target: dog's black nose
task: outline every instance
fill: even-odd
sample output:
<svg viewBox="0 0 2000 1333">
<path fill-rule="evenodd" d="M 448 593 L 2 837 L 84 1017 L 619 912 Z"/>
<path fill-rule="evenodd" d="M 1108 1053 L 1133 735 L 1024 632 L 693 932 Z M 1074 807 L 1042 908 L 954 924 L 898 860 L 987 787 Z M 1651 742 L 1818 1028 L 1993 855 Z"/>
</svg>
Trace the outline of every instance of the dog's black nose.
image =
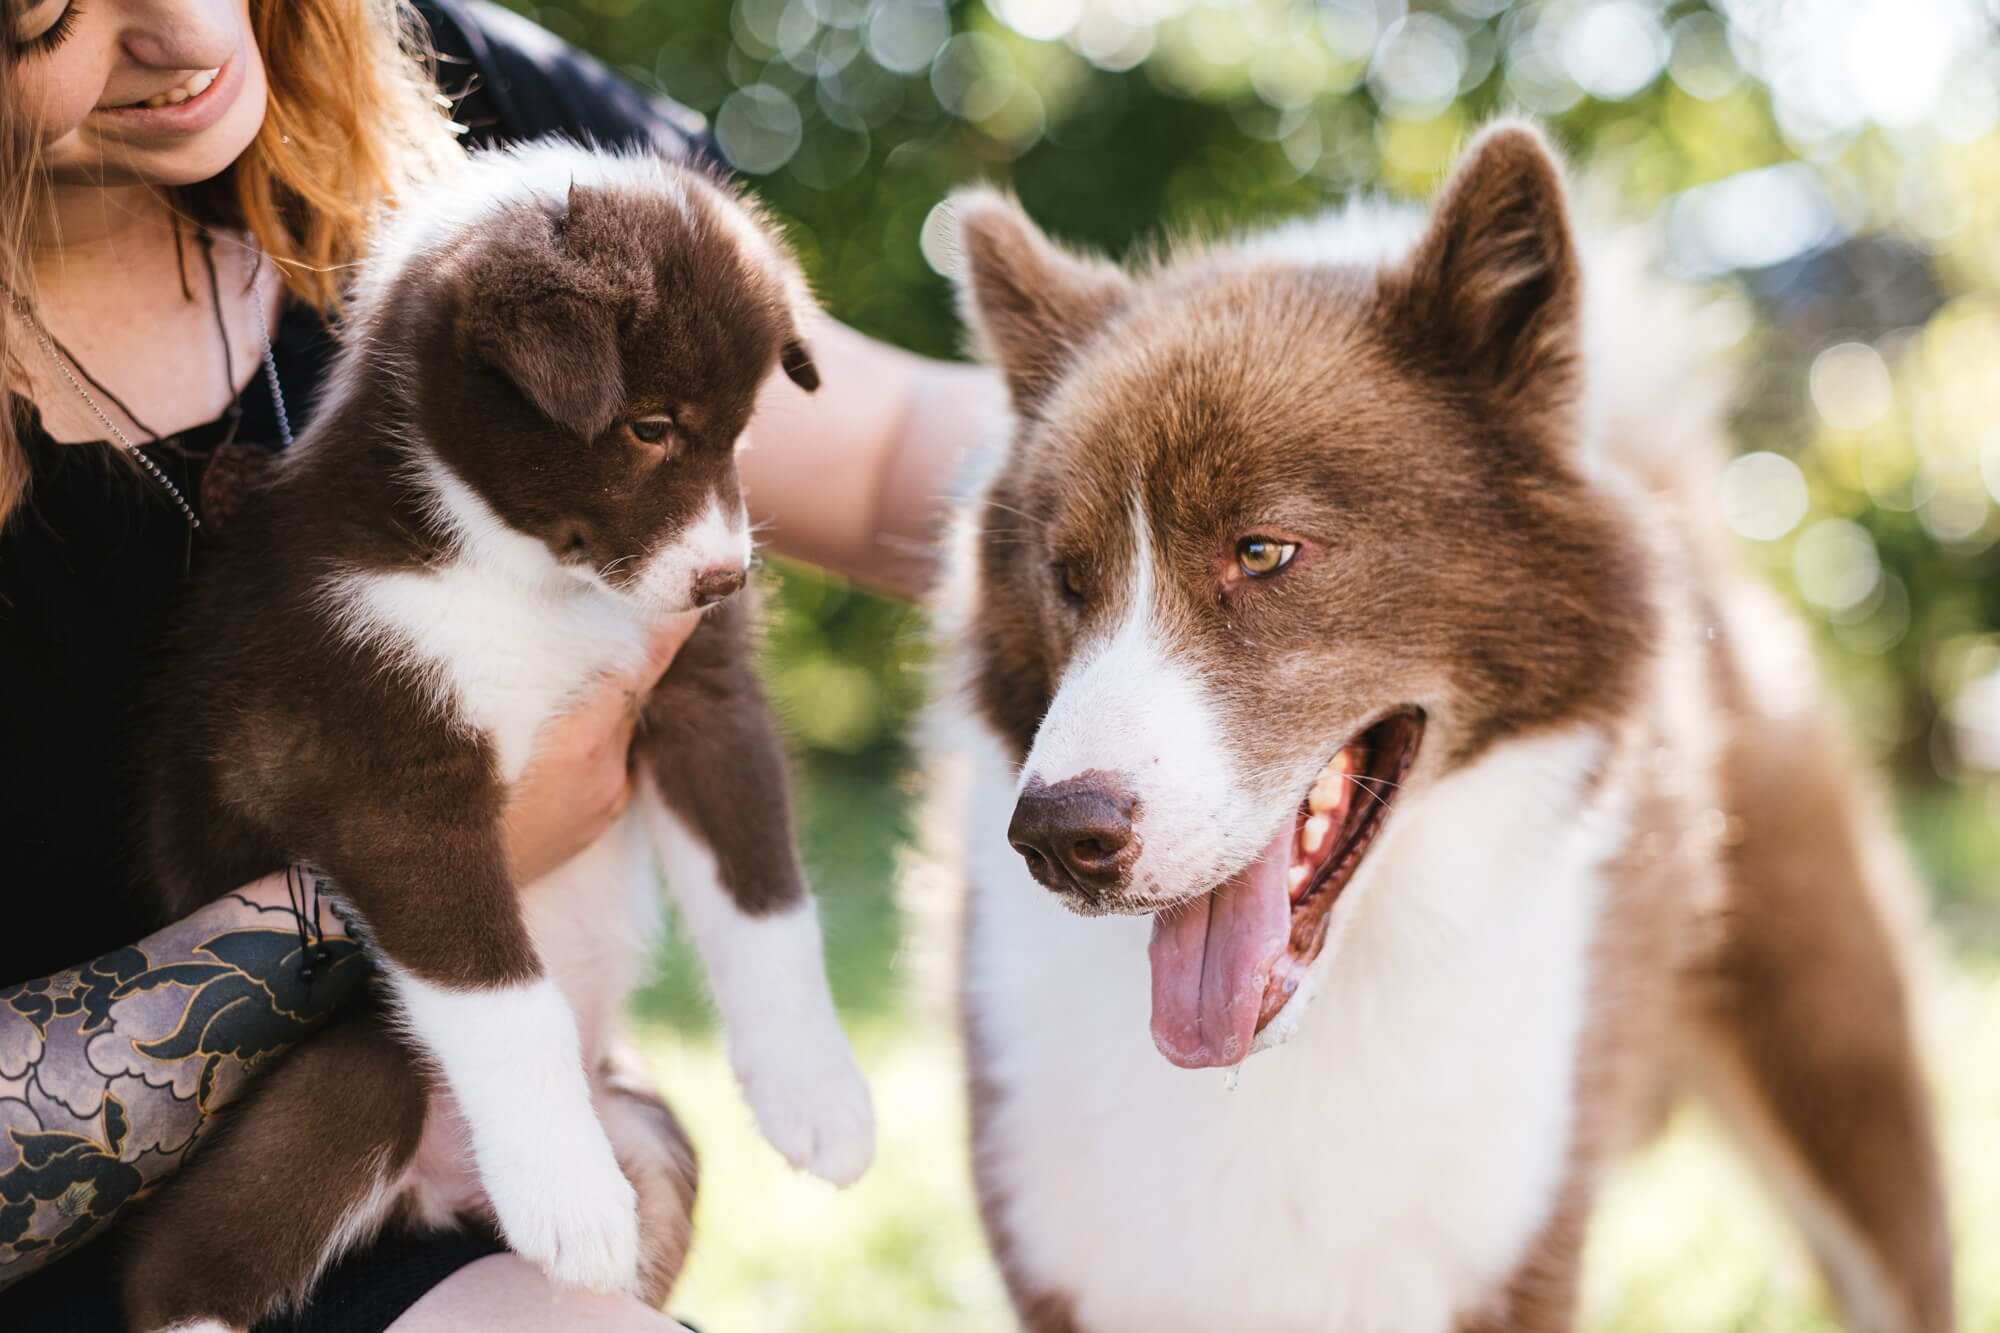
<svg viewBox="0 0 2000 1333">
<path fill-rule="evenodd" d="M 738 567 L 716 567 L 701 572 L 694 577 L 691 590 L 693 601 L 697 607 L 708 607 L 724 600 L 741 589 L 746 582 L 746 571 Z"/>
<path fill-rule="evenodd" d="M 1009 841 L 1023 857 L 1032 876 L 1047 889 L 1094 899 L 1119 886 L 1141 850 L 1134 826 L 1139 804 L 1119 782 L 1108 774 L 1088 773 L 1050 785 L 1031 779 L 1020 796 L 1008 830 Z"/>
</svg>

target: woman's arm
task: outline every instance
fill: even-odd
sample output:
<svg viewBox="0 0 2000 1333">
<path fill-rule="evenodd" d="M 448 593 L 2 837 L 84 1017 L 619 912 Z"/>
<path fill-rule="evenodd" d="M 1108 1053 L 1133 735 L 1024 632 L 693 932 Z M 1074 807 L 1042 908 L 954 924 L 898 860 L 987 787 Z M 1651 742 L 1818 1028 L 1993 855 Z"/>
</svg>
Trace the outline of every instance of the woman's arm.
<svg viewBox="0 0 2000 1333">
<path fill-rule="evenodd" d="M 964 458 L 1001 428 L 1007 398 L 997 375 L 983 367 L 929 360 L 874 340 L 830 320 L 822 320 L 807 334 L 823 384 L 810 398 L 781 376 L 774 376 L 761 397 L 741 464 L 753 520 L 769 527 L 765 537 L 780 553 L 828 568 L 877 590 L 912 599 L 927 589 L 937 569 L 939 527 Z"/>
<path fill-rule="evenodd" d="M 215 1115 L 239 1094 L 245 1079 L 359 995 L 370 970 L 364 956 L 331 909 L 315 914 L 328 951 L 306 979 L 292 889 L 281 874 L 256 881 L 138 943 L 50 977 L 0 987 L 0 1290 L 87 1241 L 129 1202 L 160 1184 L 183 1164 Z M 606 680 L 573 711 L 544 728 L 527 771 L 510 793 L 506 820 L 508 852 L 520 883 L 534 882 L 595 840 L 632 795 L 627 755 L 641 704 L 700 618 L 680 614 L 655 629 L 647 659 L 628 676 Z"/>
<path fill-rule="evenodd" d="M 300 922 L 288 905 L 287 879 L 280 874 L 256 882 L 139 942 L 50 977 L 0 987 L 0 1289 L 89 1240 L 120 1210 L 176 1170 L 219 1110 L 233 1099 L 260 1065 L 306 1035 L 361 991 L 370 968 L 333 913 L 321 913 L 326 952 L 301 951 Z"/>
</svg>

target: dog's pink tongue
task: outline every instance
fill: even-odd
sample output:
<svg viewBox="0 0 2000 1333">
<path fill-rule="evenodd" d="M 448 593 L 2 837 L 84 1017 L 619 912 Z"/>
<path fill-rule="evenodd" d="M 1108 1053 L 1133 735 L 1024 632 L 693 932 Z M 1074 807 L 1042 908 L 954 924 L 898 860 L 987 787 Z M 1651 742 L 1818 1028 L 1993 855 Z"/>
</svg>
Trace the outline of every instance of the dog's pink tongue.
<svg viewBox="0 0 2000 1333">
<path fill-rule="evenodd" d="M 1276 839 L 1250 867 L 1198 901 L 1156 917 L 1149 952 L 1152 975 L 1152 1034 L 1159 1051 L 1171 1062 L 1184 1068 L 1234 1066 L 1248 1055 L 1271 969 L 1285 948 L 1290 930 L 1290 903 L 1284 882 L 1294 830 L 1288 820 Z"/>
</svg>

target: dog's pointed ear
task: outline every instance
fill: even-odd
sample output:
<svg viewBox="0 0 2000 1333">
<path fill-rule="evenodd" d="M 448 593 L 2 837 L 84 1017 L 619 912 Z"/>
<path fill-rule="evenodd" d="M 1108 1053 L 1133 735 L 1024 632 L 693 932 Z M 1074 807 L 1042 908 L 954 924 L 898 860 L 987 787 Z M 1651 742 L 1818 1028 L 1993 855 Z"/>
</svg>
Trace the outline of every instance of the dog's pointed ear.
<svg viewBox="0 0 2000 1333">
<path fill-rule="evenodd" d="M 1540 133 L 1525 123 L 1505 122 L 1485 130 L 1473 143 L 1443 191 L 1427 230 L 1403 269 L 1388 280 L 1390 295 L 1398 304 L 1408 336 L 1454 370 L 1483 383 L 1507 404 L 1531 415 L 1569 413 L 1582 392 L 1579 348 L 1582 275 L 1566 203 L 1561 168 Z"/>
<path fill-rule="evenodd" d="M 966 320 L 986 357 L 1002 371 L 1017 410 L 1030 415 L 1059 380 L 1075 351 L 1119 309 L 1130 291 L 1130 280 L 1112 265 L 1072 255 L 1053 244 L 1014 202 L 991 190 L 977 189 L 953 195 L 950 206 L 957 225 L 957 279 Z"/>
<path fill-rule="evenodd" d="M 623 404 L 624 388 L 618 311 L 613 292 L 570 255 L 564 240 L 581 200 L 574 189 L 560 213 L 525 208 L 509 221 L 515 230 L 466 267 L 455 330 L 461 351 L 502 372 L 543 417 L 582 439 L 594 439 L 608 429 Z"/>
</svg>

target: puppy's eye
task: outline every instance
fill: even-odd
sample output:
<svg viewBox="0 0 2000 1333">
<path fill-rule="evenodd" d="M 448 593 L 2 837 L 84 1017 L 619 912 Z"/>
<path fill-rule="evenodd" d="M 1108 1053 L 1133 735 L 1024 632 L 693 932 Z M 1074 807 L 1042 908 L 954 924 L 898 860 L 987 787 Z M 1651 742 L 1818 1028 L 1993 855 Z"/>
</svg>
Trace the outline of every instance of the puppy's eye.
<svg viewBox="0 0 2000 1333">
<path fill-rule="evenodd" d="M 1066 561 L 1056 561 L 1052 566 L 1052 573 L 1059 594 L 1067 604 L 1073 607 L 1081 607 L 1086 600 L 1083 586 L 1074 566 Z"/>
<path fill-rule="evenodd" d="M 637 442 L 649 445 L 659 445 L 667 442 L 674 428 L 674 421 L 670 416 L 654 415 L 629 420 L 625 424 L 625 431 Z"/>
<path fill-rule="evenodd" d="M 1250 536 L 1242 539 L 1237 545 L 1236 556 L 1239 567 L 1247 576 L 1254 578 L 1268 577 L 1280 571 L 1288 565 L 1296 554 L 1298 545 L 1262 536 Z"/>
</svg>

